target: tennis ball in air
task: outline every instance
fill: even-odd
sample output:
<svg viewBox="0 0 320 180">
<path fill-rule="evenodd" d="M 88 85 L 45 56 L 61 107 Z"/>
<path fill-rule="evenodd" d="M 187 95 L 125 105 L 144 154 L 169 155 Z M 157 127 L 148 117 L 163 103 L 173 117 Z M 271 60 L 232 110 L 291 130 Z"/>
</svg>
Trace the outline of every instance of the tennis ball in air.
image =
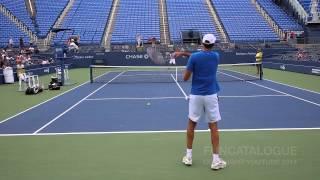
<svg viewBox="0 0 320 180">
<path fill-rule="evenodd" d="M 149 106 L 152 104 L 149 102 L 147 102 L 146 105 Z"/>
</svg>

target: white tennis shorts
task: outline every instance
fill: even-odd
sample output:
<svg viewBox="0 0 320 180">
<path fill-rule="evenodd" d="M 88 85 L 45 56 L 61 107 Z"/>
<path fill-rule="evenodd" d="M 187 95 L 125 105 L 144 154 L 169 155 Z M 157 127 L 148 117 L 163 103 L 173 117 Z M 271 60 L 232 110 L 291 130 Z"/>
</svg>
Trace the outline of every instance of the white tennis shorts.
<svg viewBox="0 0 320 180">
<path fill-rule="evenodd" d="M 175 65 L 176 63 L 176 62 L 174 58 L 171 58 L 169 62 L 169 64 L 171 64 Z"/>
<path fill-rule="evenodd" d="M 200 95 L 190 95 L 189 104 L 189 119 L 195 122 L 198 122 L 204 113 L 205 117 L 205 121 L 209 123 L 211 123 L 216 122 L 221 120 L 221 117 L 219 109 L 218 99 L 217 94 L 212 94 L 214 95 L 208 95 L 204 96 Z"/>
</svg>

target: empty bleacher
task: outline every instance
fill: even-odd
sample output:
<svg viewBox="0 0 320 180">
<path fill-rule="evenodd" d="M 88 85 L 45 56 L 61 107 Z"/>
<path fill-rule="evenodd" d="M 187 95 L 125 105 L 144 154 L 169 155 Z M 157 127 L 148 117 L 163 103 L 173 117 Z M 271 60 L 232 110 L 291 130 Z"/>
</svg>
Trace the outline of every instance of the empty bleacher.
<svg viewBox="0 0 320 180">
<path fill-rule="evenodd" d="M 25 1 L 23 0 L 1 0 L 0 3 L 4 5 L 9 11 L 21 21 L 31 30 L 34 31 L 35 29 L 32 21 L 29 14 L 28 13 L 25 5 Z"/>
<path fill-rule="evenodd" d="M 50 29 L 52 27 L 59 16 L 68 2 L 68 0 L 58 0 L 60 1 L 54 0 L 36 0 L 35 3 L 36 3 L 37 13 L 36 19 L 40 32 L 37 34 L 40 36 L 46 36 Z"/>
<path fill-rule="evenodd" d="M 119 5 L 114 27 L 111 40 L 111 43 L 115 44 L 130 43 L 136 43 L 136 35 L 139 34 L 143 37 L 144 41 L 154 36 L 158 41 L 160 38 L 160 28 L 159 7 L 158 0 L 141 0 L 137 1 L 127 0 L 121 0 Z"/>
<path fill-rule="evenodd" d="M 310 12 L 310 8 L 311 0 L 298 0 L 302 6 L 306 11 L 306 12 Z"/>
<path fill-rule="evenodd" d="M 264 41 L 279 41 L 279 38 L 266 21 L 256 9 L 251 0 L 211 0 L 213 6 L 231 42 Z M 111 44 L 131 44 L 136 42 L 136 35 L 141 34 L 145 42 L 153 36 L 160 41 L 160 27 L 159 0 L 141 0 L 137 1 L 127 0 L 120 0 L 115 16 L 113 29 L 111 33 Z M 80 44 L 100 44 L 103 37 L 110 13 L 113 1 L 111 0 L 97 0 L 93 1 L 83 0 L 75 0 L 73 5 L 62 22 L 61 28 L 68 28 L 72 29 L 71 31 L 59 32 L 53 41 L 59 43 L 65 42 L 72 35 L 80 36 Z M 216 30 L 210 13 L 205 0 L 166 0 L 166 6 L 169 30 L 169 35 L 171 42 L 176 43 L 181 42 L 181 31 L 196 30 L 203 34 L 208 33 L 213 33 L 220 39 Z M 45 37 L 56 21 L 61 13 L 70 0 L 35 0 L 37 11 L 36 21 L 33 21 L 27 11 L 24 0 L 0 0 L 0 4 L 4 5 L 8 10 L 41 38 Z M 272 0 L 257 0 L 258 2 L 282 30 L 289 31 L 296 31 L 303 30 L 294 18 L 288 15 L 278 6 L 273 3 Z M 21 36 L 26 42 L 30 39 L 13 23 L 3 15 L 1 15 L 0 43 L 7 43 L 10 35 L 16 43 Z M 311 0 L 299 0 L 306 10 L 310 12 L 310 6 Z"/>
<path fill-rule="evenodd" d="M 9 39 L 11 36 L 14 42 L 14 46 L 19 46 L 19 39 L 22 38 L 23 38 L 24 42 L 29 42 L 29 39 L 27 35 L 19 29 L 18 29 L 16 25 L 11 22 L 8 18 L 1 13 L 0 14 L 0 25 L 1 23 L 0 32 L 0 47 L 6 47 L 8 44 Z"/>
<path fill-rule="evenodd" d="M 76 0 L 73 6 L 66 16 L 64 20 L 61 28 L 69 28 L 73 31 L 67 31 L 58 33 L 54 41 L 57 42 L 64 42 L 72 35 L 80 35 L 80 44 L 100 44 L 108 18 L 112 3 L 112 0 L 97 0 L 93 1 L 83 0 Z"/>
<path fill-rule="evenodd" d="M 299 31 L 303 30 L 302 28 L 294 18 L 288 15 L 278 6 L 273 2 L 269 0 L 257 0 L 258 2 L 275 22 L 282 30 L 287 31 Z"/>
<path fill-rule="evenodd" d="M 214 6 L 216 10 L 218 15 L 220 18 L 229 37 L 230 41 L 234 42 L 235 41 L 239 42 L 244 41 L 280 41 L 276 34 L 260 14 L 258 13 L 253 4 L 250 0 L 212 0 Z"/>
<path fill-rule="evenodd" d="M 171 41 L 176 42 L 181 42 L 181 31 L 191 30 L 195 30 L 201 32 L 202 34 L 211 33 L 215 34 L 218 39 L 220 39 L 216 31 L 208 9 L 205 0 L 166 0 L 167 7 L 167 11 L 169 27 Z"/>
</svg>

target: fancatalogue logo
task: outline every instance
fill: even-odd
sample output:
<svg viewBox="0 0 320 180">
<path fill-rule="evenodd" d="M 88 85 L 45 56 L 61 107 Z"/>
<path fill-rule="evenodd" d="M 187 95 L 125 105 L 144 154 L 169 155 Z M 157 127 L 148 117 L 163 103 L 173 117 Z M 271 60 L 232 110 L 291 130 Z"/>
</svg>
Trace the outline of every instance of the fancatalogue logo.
<svg viewBox="0 0 320 180">
<path fill-rule="evenodd" d="M 126 55 L 125 58 L 128 60 L 145 59 L 149 59 L 149 55 L 147 54 L 134 54 L 130 55 Z"/>
</svg>

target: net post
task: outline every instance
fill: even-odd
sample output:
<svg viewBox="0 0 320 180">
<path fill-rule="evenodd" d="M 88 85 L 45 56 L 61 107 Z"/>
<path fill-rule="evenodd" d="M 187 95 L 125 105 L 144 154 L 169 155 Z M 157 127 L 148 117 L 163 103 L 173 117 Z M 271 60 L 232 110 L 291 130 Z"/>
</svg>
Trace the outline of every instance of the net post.
<svg viewBox="0 0 320 180">
<path fill-rule="evenodd" d="M 93 68 L 90 64 L 90 83 L 93 83 L 93 71 L 92 68 Z"/>
</svg>

